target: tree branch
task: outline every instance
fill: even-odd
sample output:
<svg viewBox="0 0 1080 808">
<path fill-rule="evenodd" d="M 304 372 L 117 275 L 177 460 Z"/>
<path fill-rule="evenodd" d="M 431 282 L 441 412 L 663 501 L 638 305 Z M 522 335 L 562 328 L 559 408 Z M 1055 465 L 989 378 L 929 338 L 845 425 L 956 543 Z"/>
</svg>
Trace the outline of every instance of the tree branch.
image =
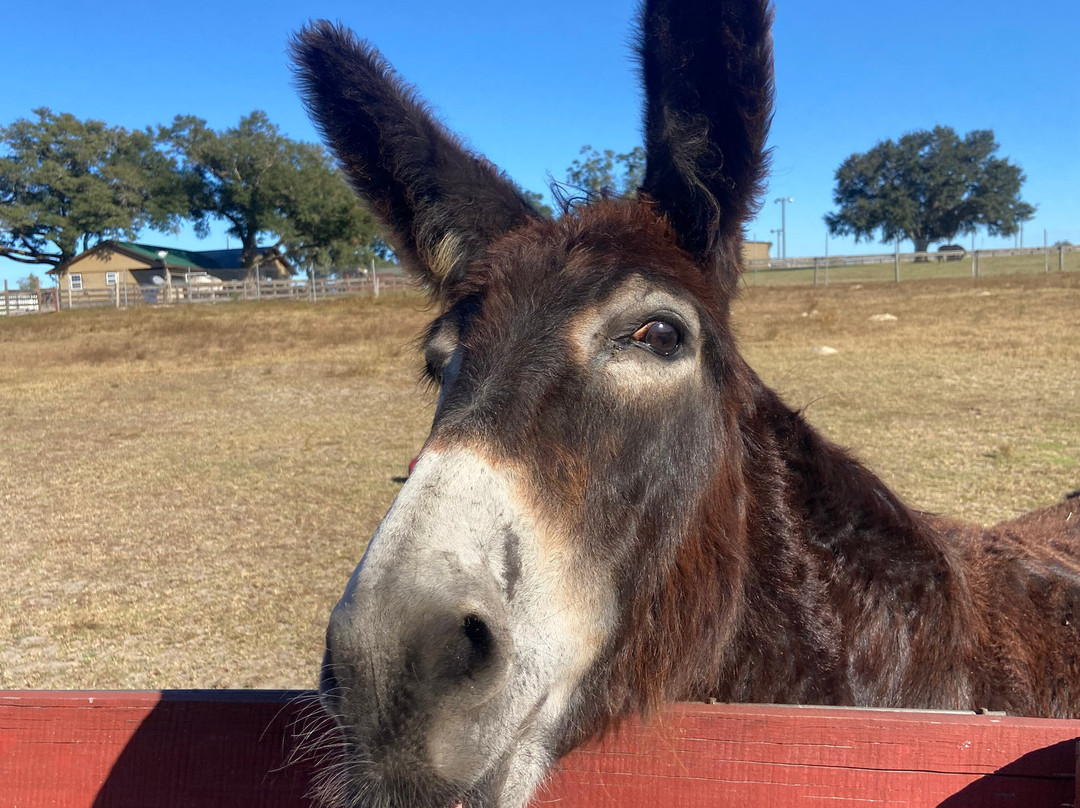
<svg viewBox="0 0 1080 808">
<path fill-rule="evenodd" d="M 58 265 L 61 261 L 62 256 L 38 253 L 9 247 L 0 246 L 0 257 L 6 258 L 19 263 L 31 265 L 44 265 L 48 264 L 54 266 Z"/>
</svg>

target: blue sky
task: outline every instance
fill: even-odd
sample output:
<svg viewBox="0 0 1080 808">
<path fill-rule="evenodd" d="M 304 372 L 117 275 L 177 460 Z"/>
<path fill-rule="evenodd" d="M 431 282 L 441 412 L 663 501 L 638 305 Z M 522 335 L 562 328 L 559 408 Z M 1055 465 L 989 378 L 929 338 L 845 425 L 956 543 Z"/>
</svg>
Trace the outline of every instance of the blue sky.
<svg viewBox="0 0 1080 808">
<path fill-rule="evenodd" d="M 295 94 L 285 56 L 286 40 L 307 18 L 324 17 L 342 21 L 374 42 L 454 129 L 527 188 L 545 191 L 548 173 L 560 180 L 583 144 L 626 151 L 639 143 L 640 95 L 629 45 L 636 0 L 561 0 L 516 4 L 487 0 L 461 4 L 416 0 L 345 3 L 335 0 L 239 2 L 193 0 L 180 4 L 58 0 L 44 6 L 19 2 L 5 12 L 5 44 L 0 50 L 0 124 L 5 125 L 41 106 L 132 128 L 167 123 L 177 114 L 195 114 L 224 129 L 253 109 L 263 109 L 290 137 L 317 139 Z M 779 195 L 795 198 L 787 210 L 788 256 L 821 254 L 826 246 L 822 215 L 830 210 L 834 171 L 845 157 L 910 130 L 946 124 L 961 132 L 992 127 L 1003 155 L 1021 165 L 1027 176 L 1023 197 L 1039 209 L 1024 231 L 1026 246 L 1062 239 L 1080 243 L 1080 66 L 1077 61 L 1080 2 L 1049 0 L 1028 6 L 1002 0 L 910 0 L 903 4 L 845 0 L 776 0 L 775 35 L 777 107 L 772 133 L 773 167 L 765 204 L 746 235 L 772 241 L 771 229 L 780 227 Z M 223 232 L 201 241 L 188 231 L 175 236 L 147 232 L 141 240 L 170 246 L 209 250 L 226 246 Z M 832 239 L 829 253 L 888 251 L 880 245 Z M 0 260 L 0 277 L 13 281 L 32 269 Z M 977 246 L 1013 245 L 978 234 Z"/>
</svg>

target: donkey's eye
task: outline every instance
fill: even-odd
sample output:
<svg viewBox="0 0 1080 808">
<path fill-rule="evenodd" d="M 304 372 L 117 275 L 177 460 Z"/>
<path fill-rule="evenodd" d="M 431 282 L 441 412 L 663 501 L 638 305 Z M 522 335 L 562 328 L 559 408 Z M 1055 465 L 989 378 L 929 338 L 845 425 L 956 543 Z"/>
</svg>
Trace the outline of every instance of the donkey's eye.
<svg viewBox="0 0 1080 808">
<path fill-rule="evenodd" d="M 672 356 L 680 346 L 680 333 L 676 327 L 670 323 L 659 320 L 644 323 L 632 336 L 634 340 L 658 355 L 665 356 Z"/>
<path fill-rule="evenodd" d="M 448 350 L 448 346 L 431 341 L 425 348 L 425 367 L 426 375 L 439 386 L 443 386 L 445 379 L 445 372 L 453 354 L 453 350 Z"/>
</svg>

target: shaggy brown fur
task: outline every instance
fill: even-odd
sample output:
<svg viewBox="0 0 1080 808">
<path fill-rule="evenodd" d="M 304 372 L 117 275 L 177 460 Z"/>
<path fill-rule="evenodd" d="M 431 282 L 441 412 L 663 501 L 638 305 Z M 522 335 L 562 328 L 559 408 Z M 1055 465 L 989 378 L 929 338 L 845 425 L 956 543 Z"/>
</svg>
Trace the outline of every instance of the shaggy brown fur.
<svg viewBox="0 0 1080 808">
<path fill-rule="evenodd" d="M 1040 716 L 1080 716 L 1077 603 L 1080 598 L 1080 497 L 984 531 L 912 510 L 860 463 L 821 436 L 757 377 L 738 352 L 728 318 L 741 267 L 740 234 L 762 185 L 772 98 L 771 11 L 763 0 L 646 0 L 638 46 L 645 89 L 646 174 L 635 199 L 593 201 L 551 221 L 537 217 L 512 184 L 435 122 L 373 48 L 332 24 L 319 23 L 298 37 L 294 52 L 309 107 L 359 193 L 382 219 L 400 257 L 445 309 L 427 332 L 427 366 L 442 391 L 428 449 L 466 447 L 492 468 L 509 469 L 528 491 L 530 515 L 553 530 L 596 581 L 611 581 L 618 617 L 539 754 L 561 755 L 629 713 L 646 713 L 667 699 L 686 699 L 996 710 Z M 362 805 L 391 805 L 404 794 L 415 804 L 503 805 L 526 798 L 506 784 L 529 780 L 511 748 L 472 778 L 427 771 L 428 714 L 416 704 L 444 705 L 464 680 L 428 681 L 391 664 L 400 639 L 387 628 L 385 646 L 358 648 L 350 595 L 329 638 L 323 693 L 357 752 L 352 774 Z M 637 328 L 681 316 L 663 311 L 607 325 L 596 318 L 632 281 L 693 310 L 693 374 L 669 374 L 679 360 L 637 353 L 651 393 L 612 387 L 595 367 L 635 346 Z M 470 612 L 450 650 L 494 670 L 513 664 L 500 656 L 500 625 Z M 502 552 L 509 602 L 520 575 L 519 535 L 507 535 Z M 368 691 L 398 700 L 392 719 L 373 718 Z M 582 328 L 602 335 L 597 347 L 581 338 Z"/>
</svg>

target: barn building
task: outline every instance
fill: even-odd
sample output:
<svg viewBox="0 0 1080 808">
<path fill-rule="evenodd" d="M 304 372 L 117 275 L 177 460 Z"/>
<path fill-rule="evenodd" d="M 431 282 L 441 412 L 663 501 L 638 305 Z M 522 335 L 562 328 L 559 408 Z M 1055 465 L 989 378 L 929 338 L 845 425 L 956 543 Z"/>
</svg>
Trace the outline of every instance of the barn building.
<svg viewBox="0 0 1080 808">
<path fill-rule="evenodd" d="M 773 242 L 744 240 L 742 245 L 743 257 L 745 262 L 756 261 L 768 261 L 770 258 L 770 249 Z"/>
<path fill-rule="evenodd" d="M 255 276 L 256 269 L 243 268 L 241 260 L 242 249 L 194 251 L 165 248 L 150 245 L 109 240 L 105 241 L 48 271 L 65 293 L 114 291 L 118 286 L 150 289 L 169 284 L 185 284 L 202 280 L 242 281 Z M 257 268 L 260 279 L 283 280 L 295 275 L 295 270 L 282 253 L 273 248 L 261 248 Z"/>
</svg>

